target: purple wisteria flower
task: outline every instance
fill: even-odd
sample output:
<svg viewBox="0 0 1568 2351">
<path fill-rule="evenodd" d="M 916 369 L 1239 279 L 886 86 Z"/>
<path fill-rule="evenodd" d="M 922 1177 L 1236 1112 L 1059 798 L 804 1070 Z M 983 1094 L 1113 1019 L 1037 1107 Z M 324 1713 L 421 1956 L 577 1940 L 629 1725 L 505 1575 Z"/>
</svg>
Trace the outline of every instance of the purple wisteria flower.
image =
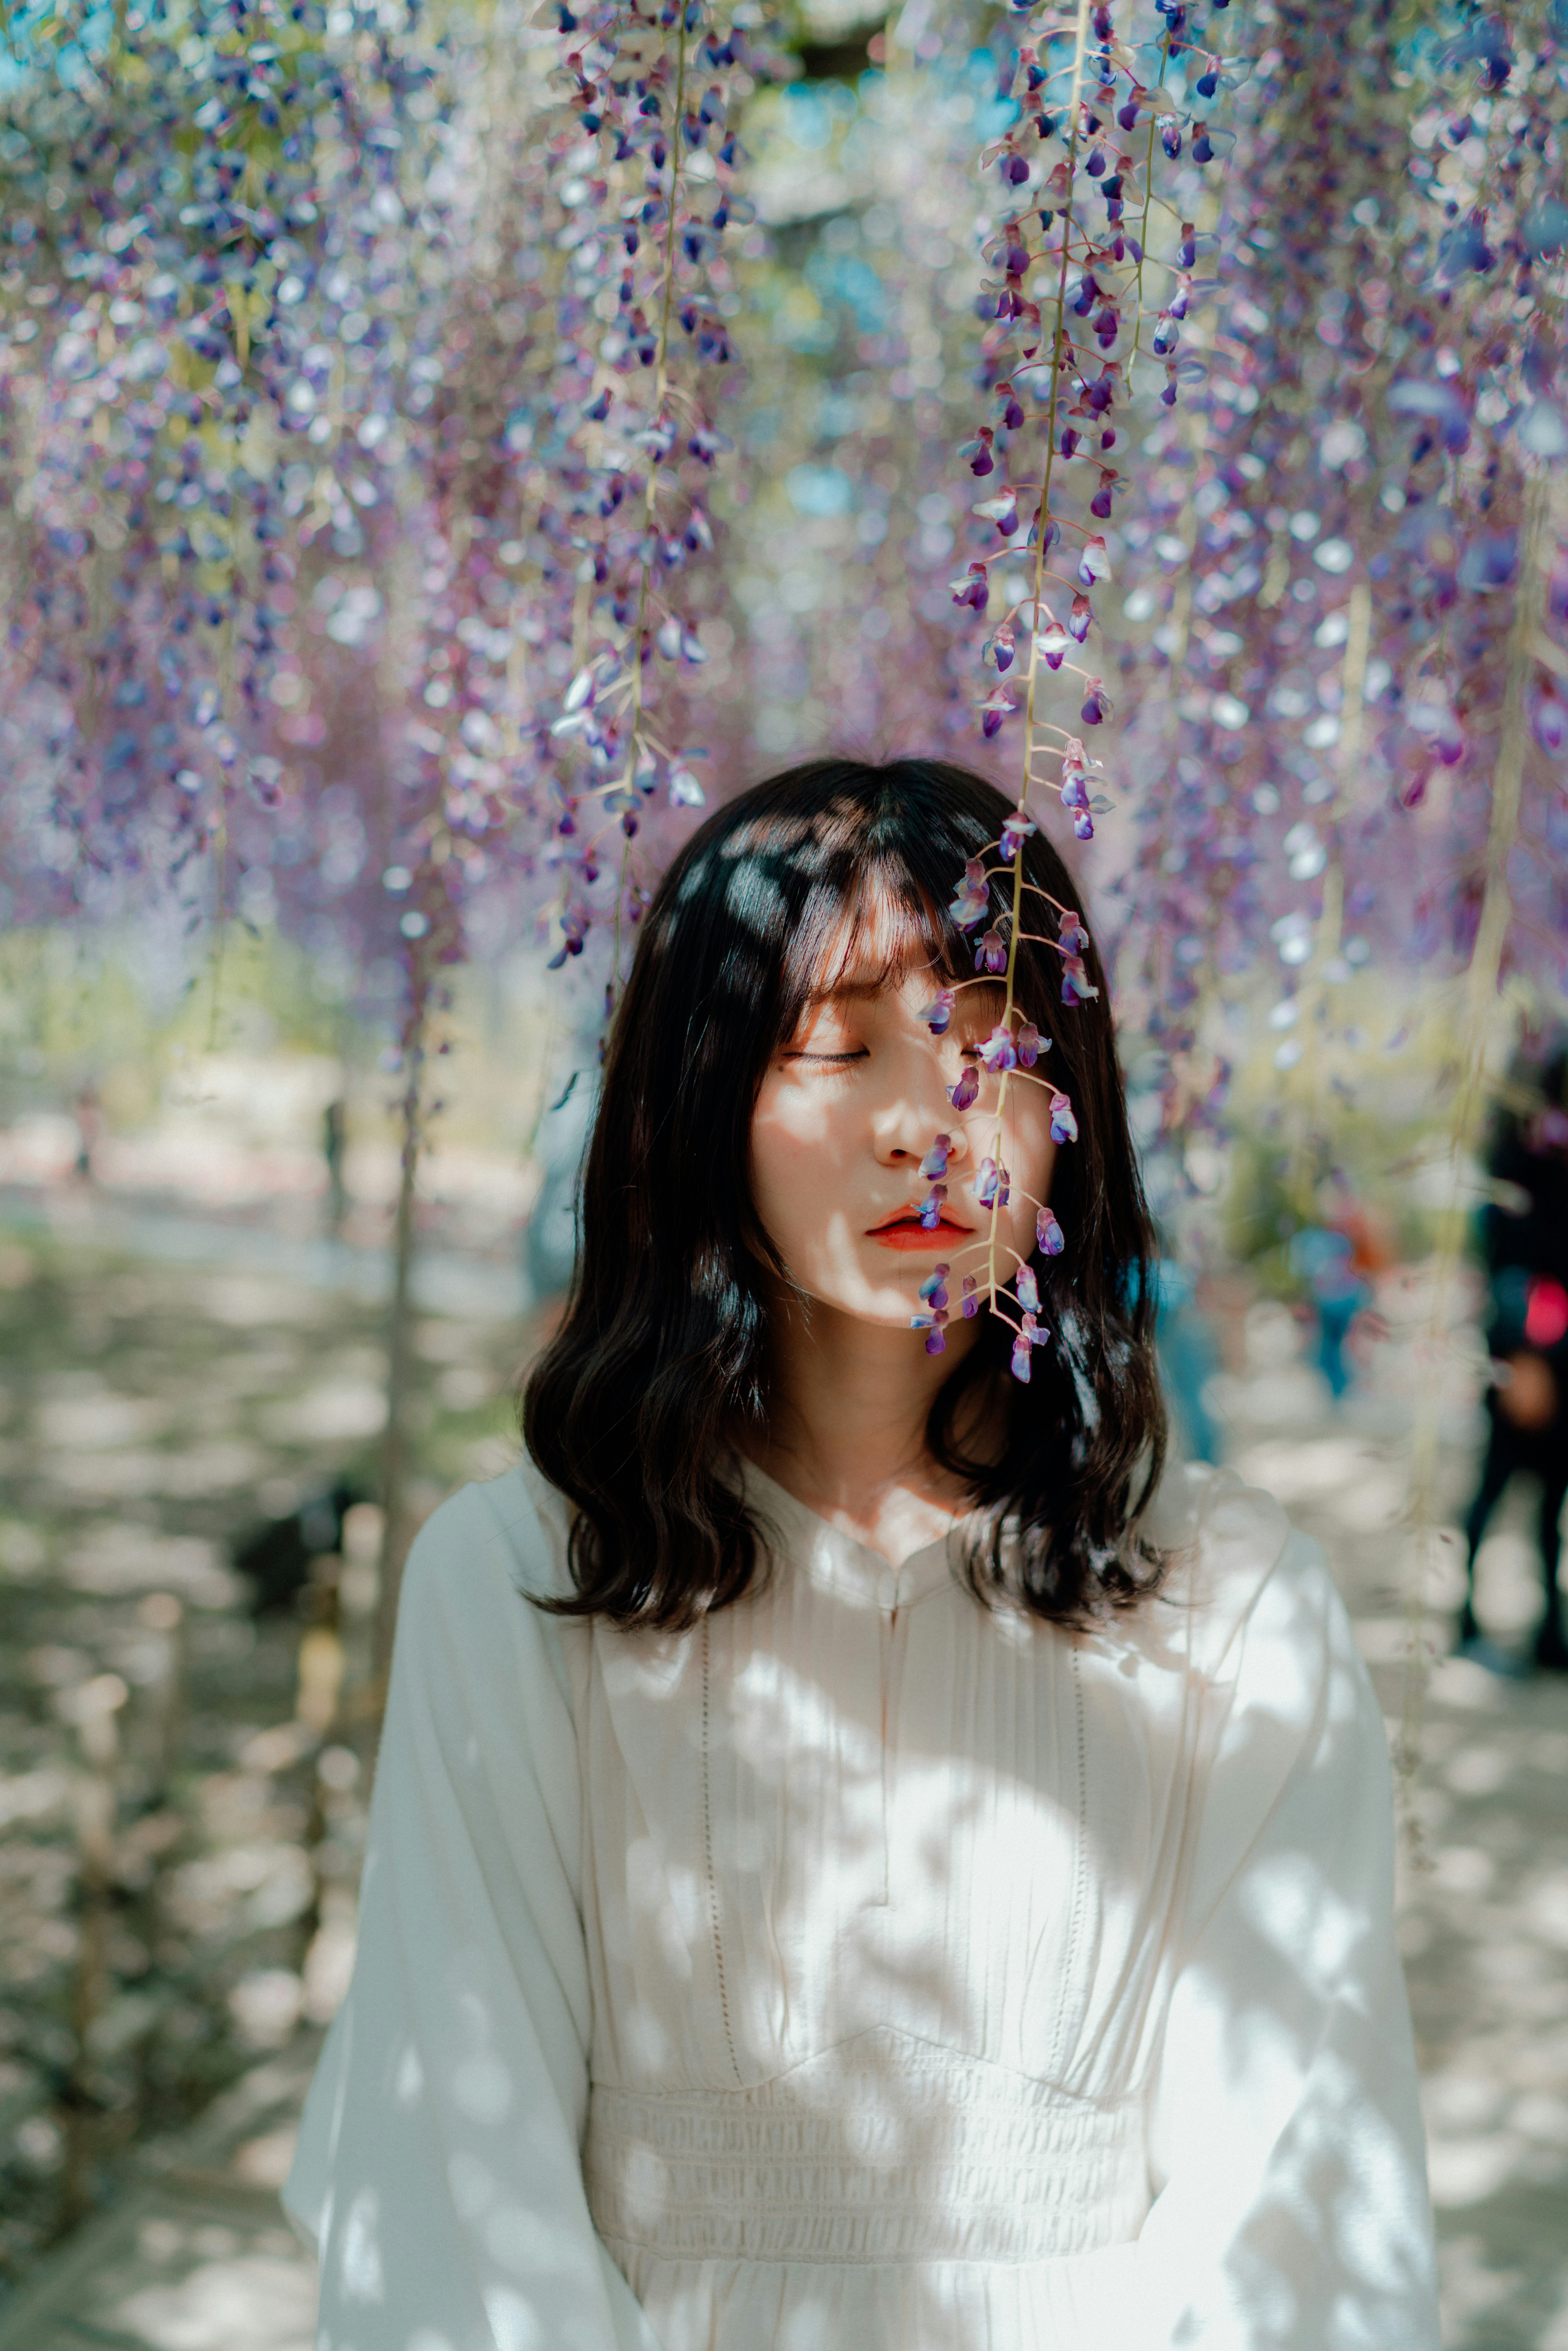
<svg viewBox="0 0 1568 2351">
<path fill-rule="evenodd" d="M 1010 1366 L 1012 1376 L 1021 1383 L 1028 1384 L 1031 1376 L 1031 1350 L 1047 1343 L 1051 1333 L 1045 1326 L 1039 1324 L 1033 1312 L 1026 1310 L 1021 1318 L 1021 1329 L 1015 1338 L 1011 1353 Z"/>
<path fill-rule="evenodd" d="M 1036 832 L 1038 827 L 1022 808 L 1013 810 L 1003 824 L 999 841 L 999 852 L 1004 862 L 1012 863 L 1021 852 L 1025 840 Z"/>
</svg>

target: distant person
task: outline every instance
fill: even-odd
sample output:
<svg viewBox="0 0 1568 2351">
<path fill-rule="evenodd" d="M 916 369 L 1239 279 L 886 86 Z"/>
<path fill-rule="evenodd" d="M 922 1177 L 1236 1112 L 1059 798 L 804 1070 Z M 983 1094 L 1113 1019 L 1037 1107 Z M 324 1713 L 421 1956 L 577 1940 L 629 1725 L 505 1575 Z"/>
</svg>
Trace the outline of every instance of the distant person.
<svg viewBox="0 0 1568 2351">
<path fill-rule="evenodd" d="M 1219 1368 L 1218 1350 L 1210 1323 L 1197 1303 L 1197 1285 L 1189 1270 L 1166 1257 L 1161 1259 L 1157 1270 L 1158 1314 L 1155 1343 L 1175 1436 L 1186 1458 L 1216 1465 L 1221 1458 L 1221 1436 L 1207 1401 L 1207 1384 Z"/>
<path fill-rule="evenodd" d="M 1305 1281 L 1317 1314 L 1316 1361 L 1336 1403 L 1345 1395 L 1354 1379 L 1354 1368 L 1347 1356 L 1347 1343 L 1356 1317 L 1371 1301 L 1372 1289 L 1355 1267 L 1354 1240 L 1344 1232 L 1334 1228 L 1311 1227 L 1295 1234 L 1288 1251 L 1291 1270 Z"/>
<path fill-rule="evenodd" d="M 327 1209 L 329 1238 L 338 1240 L 348 1212 L 349 1200 L 344 1168 L 347 1142 L 347 1104 L 341 1097 L 336 1097 L 325 1106 L 322 1127 L 322 1148 L 328 1180 Z"/>
<path fill-rule="evenodd" d="M 1549 1671 L 1568 1671 L 1568 1624 L 1558 1583 L 1562 1512 L 1568 1491 L 1568 1051 L 1558 1050 L 1540 1075 L 1541 1104 L 1533 1113 L 1505 1112 L 1499 1119 L 1488 1161 L 1489 1173 L 1503 1194 L 1481 1212 L 1480 1237 L 1490 1279 L 1489 1348 L 1500 1374 L 1487 1395 L 1490 1437 L 1477 1491 L 1466 1521 L 1468 1583 L 1458 1626 L 1460 1651 L 1496 1671 L 1517 1672 L 1518 1663 L 1482 1635 L 1473 1609 L 1475 1562 L 1490 1517 L 1516 1471 L 1527 1471 L 1542 1481 L 1538 1536 L 1545 1603 L 1532 1653 L 1535 1666 Z"/>
<path fill-rule="evenodd" d="M 77 1095 L 75 1112 L 78 1138 L 78 1149 L 74 1172 L 78 1181 L 89 1185 L 97 1179 L 96 1155 L 102 1133 L 102 1113 L 97 1083 L 89 1078 L 83 1082 Z"/>
</svg>

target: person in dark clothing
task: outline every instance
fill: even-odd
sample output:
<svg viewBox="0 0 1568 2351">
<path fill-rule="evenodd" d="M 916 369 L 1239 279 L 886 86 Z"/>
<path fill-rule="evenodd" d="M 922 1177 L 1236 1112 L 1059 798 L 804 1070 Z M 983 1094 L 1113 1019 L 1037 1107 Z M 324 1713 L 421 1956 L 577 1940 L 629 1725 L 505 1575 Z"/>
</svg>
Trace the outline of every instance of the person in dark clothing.
<svg viewBox="0 0 1568 2351">
<path fill-rule="evenodd" d="M 1489 1171 L 1500 1193 L 1481 1214 L 1481 1238 L 1491 1286 L 1488 1341 L 1499 1374 L 1486 1399 L 1490 1430 L 1479 1482 L 1467 1519 L 1467 1587 L 1458 1626 L 1460 1651 L 1498 1670 L 1518 1669 L 1482 1635 L 1473 1610 L 1474 1563 L 1490 1516 L 1516 1470 L 1532 1473 L 1542 1483 L 1539 1538 L 1546 1604 L 1533 1650 L 1540 1668 L 1568 1671 L 1568 1624 L 1557 1579 L 1561 1550 L 1560 1519 L 1568 1491 L 1568 1051 L 1558 1050 L 1541 1072 L 1537 1107 L 1501 1114 L 1489 1157 Z"/>
</svg>

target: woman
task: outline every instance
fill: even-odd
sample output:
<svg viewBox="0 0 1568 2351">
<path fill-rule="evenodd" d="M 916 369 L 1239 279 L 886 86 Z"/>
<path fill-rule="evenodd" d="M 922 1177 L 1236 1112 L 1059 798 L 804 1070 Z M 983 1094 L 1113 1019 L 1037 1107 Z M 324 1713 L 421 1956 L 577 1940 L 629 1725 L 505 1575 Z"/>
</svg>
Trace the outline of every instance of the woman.
<svg viewBox="0 0 1568 2351">
<path fill-rule="evenodd" d="M 995 856 L 1007 803 L 961 769 L 912 760 L 802 767 L 720 810 L 675 861 L 643 922 L 586 1164 L 580 1259 L 564 1322 L 527 1386 L 524 1464 L 438 1511 L 411 1558 L 375 1799 L 356 1977 L 312 2091 L 288 2203 L 322 2251 L 322 2346 L 356 2351 L 1098 2351 L 1120 2345 L 1429 2350 L 1437 2342 L 1412 2047 L 1390 1917 L 1391 1818 L 1383 1727 L 1321 1558 L 1266 1498 L 1207 1469 L 1164 1478 L 1148 1225 L 1130 1145 L 1103 979 L 1057 856 L 1032 834 L 1014 1008 L 940 908 L 968 860 Z M 959 914 L 1007 932 L 1006 872 Z M 998 1031 L 1035 1065 L 1011 1074 L 998 1149 Z"/>
</svg>

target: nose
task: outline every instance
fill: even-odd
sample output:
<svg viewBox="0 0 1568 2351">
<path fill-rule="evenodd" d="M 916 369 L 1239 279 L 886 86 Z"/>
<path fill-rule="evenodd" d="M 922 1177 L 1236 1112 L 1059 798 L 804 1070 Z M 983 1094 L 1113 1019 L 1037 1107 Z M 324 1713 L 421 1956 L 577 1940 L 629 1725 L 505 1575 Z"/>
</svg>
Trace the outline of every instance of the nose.
<svg viewBox="0 0 1568 2351">
<path fill-rule="evenodd" d="M 938 1134 L 946 1136 L 948 1168 L 962 1163 L 967 1155 L 967 1142 L 961 1119 L 953 1111 L 939 1082 L 934 1087 L 929 1081 L 905 1089 L 878 1110 L 873 1118 L 873 1147 L 879 1165 L 890 1167 L 907 1167 L 912 1173 L 926 1156 Z"/>
</svg>

